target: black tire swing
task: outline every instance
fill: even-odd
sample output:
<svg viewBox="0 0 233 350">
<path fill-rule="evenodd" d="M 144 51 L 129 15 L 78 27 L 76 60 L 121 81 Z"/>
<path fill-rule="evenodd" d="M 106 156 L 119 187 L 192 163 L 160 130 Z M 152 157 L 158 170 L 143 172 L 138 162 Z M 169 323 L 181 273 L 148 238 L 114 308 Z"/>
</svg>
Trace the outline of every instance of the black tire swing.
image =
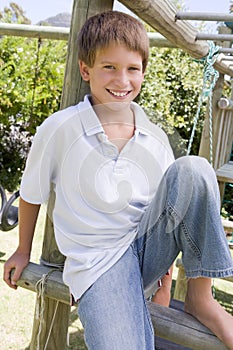
<svg viewBox="0 0 233 350">
<path fill-rule="evenodd" d="M 0 185 L 1 206 L 0 211 L 0 230 L 4 231 L 8 231 L 13 229 L 14 228 L 18 225 L 18 207 L 13 205 L 15 201 L 19 196 L 19 191 L 17 191 L 11 195 L 9 199 L 7 200 L 6 192 L 5 192 L 4 188 Z"/>
</svg>

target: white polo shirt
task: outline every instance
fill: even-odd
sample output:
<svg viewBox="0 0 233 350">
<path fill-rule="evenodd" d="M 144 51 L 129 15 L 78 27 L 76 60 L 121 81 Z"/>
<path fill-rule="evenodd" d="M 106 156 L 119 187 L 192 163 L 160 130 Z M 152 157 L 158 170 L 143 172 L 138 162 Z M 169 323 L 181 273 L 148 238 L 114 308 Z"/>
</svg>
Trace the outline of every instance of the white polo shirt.
<svg viewBox="0 0 233 350">
<path fill-rule="evenodd" d="M 52 183 L 56 196 L 53 220 L 56 240 L 60 250 L 66 257 L 63 275 L 64 282 L 68 285 L 75 299 L 79 298 L 95 281 L 102 274 L 107 270 L 122 256 L 134 239 L 137 233 L 137 228 L 143 214 L 155 193 L 162 177 L 168 166 L 175 160 L 166 135 L 160 128 L 150 122 L 141 108 L 135 103 L 130 103 L 135 116 L 135 134 L 127 143 L 120 153 L 115 145 L 109 141 L 95 112 L 86 96 L 83 102 L 58 112 L 46 119 L 38 129 L 33 141 L 22 180 L 20 194 L 25 201 L 35 204 L 40 204 L 48 201 Z"/>
</svg>

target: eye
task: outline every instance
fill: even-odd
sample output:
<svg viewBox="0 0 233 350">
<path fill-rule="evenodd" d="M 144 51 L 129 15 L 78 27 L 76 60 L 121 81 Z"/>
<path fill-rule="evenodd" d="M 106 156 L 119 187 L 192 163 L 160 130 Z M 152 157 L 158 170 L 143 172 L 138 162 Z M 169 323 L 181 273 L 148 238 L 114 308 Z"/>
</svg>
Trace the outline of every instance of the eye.
<svg viewBox="0 0 233 350">
<path fill-rule="evenodd" d="M 132 66 L 128 68 L 128 70 L 133 71 L 141 71 L 141 67 L 133 66 Z"/>
<path fill-rule="evenodd" d="M 116 68 L 115 67 L 111 65 L 105 65 L 103 68 L 108 70 L 112 70 Z"/>
</svg>

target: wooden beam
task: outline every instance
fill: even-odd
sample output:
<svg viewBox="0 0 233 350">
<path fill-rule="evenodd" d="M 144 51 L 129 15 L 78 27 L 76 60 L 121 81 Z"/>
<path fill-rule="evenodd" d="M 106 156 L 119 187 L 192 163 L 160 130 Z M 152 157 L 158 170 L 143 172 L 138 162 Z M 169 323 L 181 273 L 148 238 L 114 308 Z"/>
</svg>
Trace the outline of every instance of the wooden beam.
<svg viewBox="0 0 233 350">
<path fill-rule="evenodd" d="M 155 329 L 156 335 L 165 339 L 190 348 L 200 350 L 226 350 L 226 348 L 210 330 L 204 326 L 193 317 L 185 312 L 164 307 L 148 302 L 149 310 L 152 318 L 152 322 Z M 59 300 L 65 305 L 69 305 L 69 292 L 68 287 L 63 284 L 62 277 L 62 272 L 49 267 L 39 265 L 32 263 L 30 263 L 24 270 L 20 279 L 17 283 L 18 286 L 34 291 L 36 290 L 35 286 L 38 280 L 40 280 L 43 275 L 49 274 L 45 286 L 45 296 L 53 300 Z"/>
<path fill-rule="evenodd" d="M 57 300 L 67 305 L 70 305 L 70 301 L 69 290 L 67 286 L 63 284 L 62 276 L 62 272 L 59 268 L 55 268 L 37 264 L 30 262 L 28 266 L 24 270 L 22 274 L 20 279 L 17 283 L 18 286 L 31 291 L 36 292 L 36 285 L 39 280 L 45 275 L 49 273 L 49 277 L 46 282 L 45 287 L 45 292 L 44 296 L 48 297 L 52 299 Z"/>
<path fill-rule="evenodd" d="M 208 54 L 209 48 L 207 41 L 203 40 L 197 40 L 199 33 L 188 21 L 178 21 L 176 16 L 177 12 L 176 8 L 171 4 L 169 0 L 139 0 L 135 1 L 127 0 L 119 0 L 121 2 L 162 35 L 157 37 L 151 35 L 151 46 L 166 47 L 178 47 L 186 51 L 194 58 L 200 58 L 204 57 Z M 0 34 L 9 35 L 15 35 L 20 36 L 48 38 L 56 40 L 67 40 L 69 33 L 68 34 L 69 28 L 63 28 L 49 27 L 22 25 L 8 24 L 0 23 Z M 221 73 L 233 76 L 233 68 L 231 62 L 224 62 L 223 57 L 226 57 L 220 54 L 215 63 L 215 68 Z M 105 10 L 105 0 L 99 9 Z M 74 22 L 78 22 L 78 13 L 76 17 L 72 17 Z M 77 24 L 79 28 L 81 22 L 75 24 Z"/>
<path fill-rule="evenodd" d="M 228 41 L 232 42 L 233 40 L 233 35 L 231 34 L 219 34 L 203 33 L 198 33 L 196 36 L 196 40 L 210 40 L 214 41 L 218 40 L 222 42 L 224 41 Z"/>
<path fill-rule="evenodd" d="M 149 31 L 148 35 L 150 47 L 164 47 L 173 48 L 177 48 L 177 46 L 173 43 L 172 43 L 159 33 L 155 33 L 151 32 L 151 34 Z"/>
<path fill-rule="evenodd" d="M 57 40 L 68 40 L 69 36 L 70 29 L 69 28 L 61 27 L 45 26 L 31 25 L 20 24 L 4 23 L 0 23 L 0 35 L 17 36 L 21 37 L 34 38 L 48 39 Z"/>
<path fill-rule="evenodd" d="M 189 53 L 193 57 L 199 59 L 205 57 L 209 51 L 209 46 L 207 41 L 197 40 L 196 39 L 198 32 L 188 21 L 176 21 L 176 15 L 177 9 L 173 6 L 169 0 L 137 0 L 133 1 L 129 0 L 121 0 L 119 1 L 127 7 L 139 17 L 153 28 L 159 32 L 173 44 Z M 233 70 L 229 63 L 221 61 L 221 53 L 215 62 L 215 68 L 221 73 L 233 76 Z"/>
<path fill-rule="evenodd" d="M 218 181 L 226 183 L 233 183 L 233 161 L 229 161 L 229 162 L 223 165 L 218 169 L 217 169 L 216 173 Z"/>
<path fill-rule="evenodd" d="M 190 315 L 182 311 L 164 307 L 154 303 L 148 302 L 148 306 L 155 332 L 156 335 L 167 340 L 174 342 L 177 344 L 187 347 L 193 350 L 227 350 L 226 346 L 207 328 Z"/>
<path fill-rule="evenodd" d="M 178 11 L 176 14 L 176 20 L 182 20 L 209 21 L 214 21 L 218 22 L 231 21 L 233 22 L 233 14 L 225 13 L 221 13 L 201 12 L 186 12 Z"/>
<path fill-rule="evenodd" d="M 70 30 L 69 28 L 59 27 L 46 26 L 30 25 L 17 24 L 5 23 L 0 23 L 0 35 L 14 36 L 30 38 L 36 38 L 47 39 L 60 40 L 69 41 L 69 36 Z M 163 47 L 178 48 L 170 42 L 164 37 L 159 33 L 148 33 L 150 44 L 151 47 L 155 46 L 156 47 Z"/>
<path fill-rule="evenodd" d="M 207 42 L 196 41 L 196 37 L 198 30 L 193 27 L 186 21 L 176 22 L 176 9 L 169 0 L 138 0 L 134 1 L 128 0 L 119 0 L 133 12 L 153 28 L 159 32 L 171 42 L 176 44 L 179 47 L 190 53 L 191 56 L 197 58 L 201 58 L 207 55 L 209 50 L 209 47 Z"/>
</svg>

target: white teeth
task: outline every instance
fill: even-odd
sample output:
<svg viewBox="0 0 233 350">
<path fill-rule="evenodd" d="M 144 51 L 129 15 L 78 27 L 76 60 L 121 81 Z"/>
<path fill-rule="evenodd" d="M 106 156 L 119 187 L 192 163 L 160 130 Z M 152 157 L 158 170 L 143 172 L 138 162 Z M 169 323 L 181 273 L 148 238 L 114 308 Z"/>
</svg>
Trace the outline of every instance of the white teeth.
<svg viewBox="0 0 233 350">
<path fill-rule="evenodd" d="M 121 97 L 126 96 L 128 92 L 117 92 L 110 90 L 109 90 L 114 96 Z"/>
</svg>

